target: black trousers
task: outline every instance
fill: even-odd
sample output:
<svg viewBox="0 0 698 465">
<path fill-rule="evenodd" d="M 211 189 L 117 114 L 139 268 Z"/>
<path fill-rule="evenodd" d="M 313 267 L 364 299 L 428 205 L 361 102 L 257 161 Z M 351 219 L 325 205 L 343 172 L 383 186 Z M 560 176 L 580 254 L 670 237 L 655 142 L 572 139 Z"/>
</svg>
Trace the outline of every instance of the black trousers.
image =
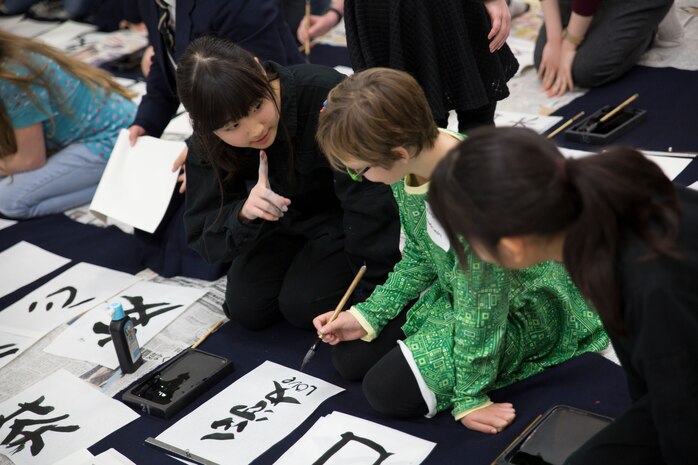
<svg viewBox="0 0 698 465">
<path fill-rule="evenodd" d="M 458 123 L 458 132 L 463 134 L 472 129 L 482 126 L 490 126 L 494 125 L 494 118 L 497 102 L 496 100 L 482 107 L 469 110 L 456 110 L 456 112 Z M 448 119 L 443 120 L 436 120 L 437 127 L 446 128 L 448 125 Z"/>
<path fill-rule="evenodd" d="M 386 325 L 377 338 L 370 342 L 358 341 L 343 342 L 335 346 L 332 352 L 333 365 L 344 378 L 351 380 L 363 380 L 363 388 L 364 394 L 369 403 L 375 410 L 388 416 L 406 418 L 425 415 L 429 409 L 424 401 L 415 377 L 396 342 L 406 337 L 401 328 L 405 321 L 407 311 L 411 304 Z"/>
<path fill-rule="evenodd" d="M 270 326 L 283 315 L 292 325 L 303 328 L 312 328 L 312 319 L 320 314 L 334 309 L 353 279 L 353 275 L 344 249 L 343 238 L 332 238 L 328 234 L 312 239 L 286 233 L 274 228 L 243 248 L 242 252 L 233 261 L 229 270 L 224 308 L 226 315 L 232 320 L 249 329 L 260 329 Z"/>
<path fill-rule="evenodd" d="M 657 465 L 667 463 L 662 457 L 658 441 L 658 435 L 651 416 L 648 399 L 645 397 L 632 405 L 629 409 L 608 426 L 595 435 L 584 445 L 565 461 L 565 465 L 609 464 L 620 465 Z"/>
</svg>

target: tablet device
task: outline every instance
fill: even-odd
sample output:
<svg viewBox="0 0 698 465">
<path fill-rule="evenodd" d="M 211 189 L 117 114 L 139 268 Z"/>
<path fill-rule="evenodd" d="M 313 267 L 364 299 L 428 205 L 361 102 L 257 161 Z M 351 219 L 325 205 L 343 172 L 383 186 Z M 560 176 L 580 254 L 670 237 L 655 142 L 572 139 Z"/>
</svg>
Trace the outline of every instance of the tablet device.
<svg viewBox="0 0 698 465">
<path fill-rule="evenodd" d="M 225 358 L 196 349 L 191 348 L 182 352 L 144 377 L 137 381 L 135 385 L 126 391 L 121 397 L 124 402 L 137 408 L 145 413 L 164 418 L 170 418 L 203 392 L 215 384 L 226 375 L 234 370 L 231 362 Z"/>
<path fill-rule="evenodd" d="M 536 420 L 495 460 L 494 465 L 562 465 L 566 459 L 589 439 L 612 422 L 612 418 L 564 405 L 556 405 Z"/>
</svg>

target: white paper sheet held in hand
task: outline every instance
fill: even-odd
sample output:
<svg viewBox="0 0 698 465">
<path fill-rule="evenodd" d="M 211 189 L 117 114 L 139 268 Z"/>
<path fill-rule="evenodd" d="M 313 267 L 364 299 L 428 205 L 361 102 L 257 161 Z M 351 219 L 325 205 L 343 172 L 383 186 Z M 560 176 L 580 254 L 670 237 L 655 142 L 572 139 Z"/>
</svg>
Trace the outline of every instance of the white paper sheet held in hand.
<svg viewBox="0 0 698 465">
<path fill-rule="evenodd" d="M 59 325 L 67 322 L 88 310 L 102 303 L 106 300 L 137 282 L 140 279 L 132 275 L 85 263 L 79 263 L 0 312 L 0 326 L 5 331 L 31 337 L 42 337 Z"/>
<path fill-rule="evenodd" d="M 272 362 L 268 361 L 244 376 L 161 434 L 155 439 L 221 465 L 240 465 L 249 463 L 296 428 L 325 400 L 344 390 L 322 380 Z"/>
<path fill-rule="evenodd" d="M 380 463 L 382 465 L 417 465 L 424 461 L 436 444 L 376 423 L 339 412 L 335 412 L 317 421 L 300 440 L 295 443 L 274 465 L 293 465 L 302 464 L 325 465 L 371 465 Z"/>
<path fill-rule="evenodd" d="M 24 286 L 69 263 L 69 259 L 59 256 L 27 242 L 22 241 L 1 252 L 0 253 L 0 288 L 0 298 Z"/>
<path fill-rule="evenodd" d="M 146 282 L 138 282 L 109 300 L 111 302 L 120 302 L 127 316 L 131 318 L 137 331 L 138 342 L 142 346 L 155 336 L 192 304 L 207 292 L 201 289 Z M 109 333 L 110 315 L 106 304 L 94 308 L 74 322 L 45 348 L 46 353 L 92 362 L 114 370 L 120 365 Z"/>
<path fill-rule="evenodd" d="M 130 146 L 127 129 L 120 133 L 90 206 L 90 210 L 97 216 L 103 219 L 108 216 L 142 230 L 153 233 L 160 223 L 166 211 L 179 174 L 171 170 L 175 160 L 185 147 L 185 142 L 167 141 L 147 136 L 139 137 L 134 147 Z"/>
<path fill-rule="evenodd" d="M 138 414 L 120 402 L 106 396 L 89 384 L 64 370 L 59 370 L 36 384 L 0 404 L 0 454 L 6 455 L 17 465 L 51 465 L 79 450 L 87 447 L 137 418 Z"/>
</svg>

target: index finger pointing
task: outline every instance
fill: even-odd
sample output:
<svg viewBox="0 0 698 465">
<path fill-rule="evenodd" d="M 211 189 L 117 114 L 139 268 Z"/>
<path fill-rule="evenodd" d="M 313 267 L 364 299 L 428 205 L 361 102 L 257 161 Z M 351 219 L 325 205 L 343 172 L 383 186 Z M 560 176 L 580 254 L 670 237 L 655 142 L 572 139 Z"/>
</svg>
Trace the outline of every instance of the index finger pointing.
<svg viewBox="0 0 698 465">
<path fill-rule="evenodd" d="M 260 159 L 258 180 L 258 184 L 262 184 L 264 187 L 269 188 L 270 186 L 268 178 L 268 161 L 267 156 L 264 150 L 260 150 Z"/>
</svg>

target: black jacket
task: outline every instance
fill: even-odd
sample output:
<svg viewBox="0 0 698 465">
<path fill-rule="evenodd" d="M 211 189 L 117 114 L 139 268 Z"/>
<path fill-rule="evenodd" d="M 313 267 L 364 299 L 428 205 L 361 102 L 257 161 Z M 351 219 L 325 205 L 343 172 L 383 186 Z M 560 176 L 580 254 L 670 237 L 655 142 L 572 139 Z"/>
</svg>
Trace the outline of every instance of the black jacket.
<svg viewBox="0 0 698 465">
<path fill-rule="evenodd" d="M 302 56 L 298 51 L 294 37 L 286 23 L 277 0 L 176 0 L 174 60 L 178 60 L 190 42 L 199 36 L 212 35 L 230 40 L 263 60 L 271 60 L 284 64 L 294 64 L 303 62 Z M 146 81 L 147 92 L 139 106 L 134 123 L 144 128 L 149 136 L 159 137 L 175 113 L 179 105 L 176 87 L 175 70 L 169 61 L 162 37 L 158 29 L 158 10 L 154 0 L 139 0 L 140 15 L 148 30 L 150 42 L 154 49 L 151 69 Z"/>
<path fill-rule="evenodd" d="M 241 223 L 237 217 L 247 196 L 248 186 L 256 182 L 259 150 L 245 149 L 238 151 L 246 163 L 233 180 L 226 183 L 222 208 L 219 190 L 214 171 L 207 162 L 205 154 L 192 142 L 186 162 L 187 184 L 184 220 L 188 242 L 207 262 L 232 260 L 246 242 L 255 240 L 264 228 L 281 228 L 286 232 L 309 238 L 315 238 L 325 235 L 344 241 L 346 255 L 354 273 L 366 262 L 367 271 L 355 295 L 356 301 L 367 297 L 376 285 L 381 284 L 398 259 L 399 218 L 396 205 L 388 186 L 367 181 L 355 182 L 345 173 L 334 171 L 318 147 L 315 137 L 319 112 L 328 93 L 344 76 L 330 68 L 313 65 L 282 66 L 268 62 L 269 67 L 279 75 L 281 90 L 281 120 L 275 142 L 267 149 L 270 187 L 274 192 L 292 200 L 288 210 L 278 222 Z M 289 167 L 289 142 L 293 149 L 292 167 Z"/>
<path fill-rule="evenodd" d="M 698 192 L 678 187 L 678 192 L 683 214 L 678 244 L 681 255 L 678 259 L 663 256 L 647 260 L 642 258 L 648 251 L 646 244 L 636 238 L 629 238 L 621 251 L 619 266 L 623 299 L 624 321 L 627 337 L 612 337 L 613 345 L 627 375 L 630 393 L 633 400 L 648 399 L 651 416 L 658 434 L 658 440 L 663 457 L 668 464 L 698 463 L 698 451 L 694 443 L 698 435 Z"/>
</svg>

